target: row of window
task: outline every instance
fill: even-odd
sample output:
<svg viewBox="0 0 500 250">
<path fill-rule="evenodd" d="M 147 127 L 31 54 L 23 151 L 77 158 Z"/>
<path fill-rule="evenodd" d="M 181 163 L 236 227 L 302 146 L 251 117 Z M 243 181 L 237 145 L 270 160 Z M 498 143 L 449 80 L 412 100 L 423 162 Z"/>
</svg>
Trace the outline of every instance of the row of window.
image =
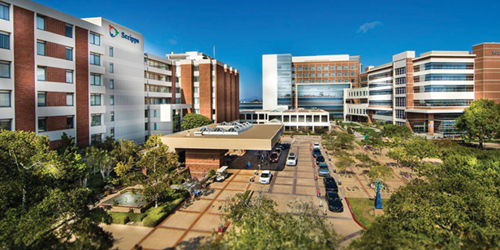
<svg viewBox="0 0 500 250">
<path fill-rule="evenodd" d="M 147 92 L 167 93 L 171 93 L 171 89 L 170 87 L 155 85 L 151 85 L 147 84 L 144 86 L 144 90 Z M 194 87 L 196 88 L 196 91 L 199 91 L 199 89 L 198 87 Z M 197 93 L 199 93 L 198 92 L 194 92 Z"/>
<path fill-rule="evenodd" d="M 349 110 L 349 113 L 354 114 L 365 114 L 366 116 L 366 109 L 351 108 L 347 109 Z"/>
<path fill-rule="evenodd" d="M 406 87 L 398 87 L 396 88 L 395 89 L 395 94 L 406 94 Z"/>
<path fill-rule="evenodd" d="M 406 84 L 406 77 L 399 77 L 401 78 L 396 78 L 395 80 L 395 84 L 398 85 Z"/>
<path fill-rule="evenodd" d="M 161 81 L 165 82 L 169 82 L 171 81 L 171 77 L 166 75 L 159 74 L 151 72 L 145 72 L 145 78 L 148 79 Z"/>
<path fill-rule="evenodd" d="M 423 81 L 473 81 L 474 79 L 474 75 L 472 74 L 427 74 L 423 76 L 416 76 L 414 77 L 414 81 L 415 83 Z"/>
<path fill-rule="evenodd" d="M 145 130 L 149 130 L 149 123 L 145 123 Z M 153 123 L 153 130 L 157 130 L 157 123 Z M 199 115 L 199 111 L 198 109 L 198 113 Z"/>
<path fill-rule="evenodd" d="M 37 102 L 39 107 L 42 107 L 47 105 L 47 93 L 45 92 L 38 92 L 37 97 Z M 73 106 L 74 104 L 74 94 L 72 93 L 67 93 L 66 96 L 66 106 Z"/>
<path fill-rule="evenodd" d="M 46 42 L 44 41 L 39 41 L 41 40 L 37 41 L 37 55 L 46 56 Z M 66 53 L 65 59 L 68 60 L 72 61 L 73 59 L 73 48 L 67 47 L 66 48 Z"/>
<path fill-rule="evenodd" d="M 170 70 L 170 65 L 169 65 L 165 63 L 152 60 L 145 58 L 144 61 L 147 66 L 153 67 L 164 70 Z"/>
<path fill-rule="evenodd" d="M 349 81 L 349 79 L 344 79 L 344 81 L 341 80 L 343 79 L 336 79 L 338 80 L 333 79 L 327 80 L 329 79 L 323 79 L 325 80 L 319 79 L 313 79 L 311 80 L 299 80 L 296 82 L 301 83 L 329 83 L 327 82 L 333 83 L 337 82 L 339 83 L 343 82 L 348 83 Z M 349 82 L 354 83 L 355 81 L 355 79 L 351 79 L 351 81 Z M 293 79 L 292 83 L 296 83 L 295 79 L 294 81 Z"/>
<path fill-rule="evenodd" d="M 325 74 L 319 73 L 314 73 L 308 74 L 310 73 L 306 73 L 302 74 L 302 73 L 295 74 L 296 73 L 292 74 L 292 77 L 296 78 L 296 74 L 299 77 L 310 77 L 308 76 L 315 77 L 327 77 L 329 76 L 328 73 L 323 73 Z M 342 76 L 342 72 L 338 72 L 336 75 L 333 71 L 331 74 L 330 72 L 330 77 L 335 77 L 335 76 L 339 77 L 343 77 Z M 349 76 L 349 72 L 344 72 L 343 74 L 345 77 Z M 351 72 L 350 75 L 351 76 L 355 76 L 355 72 Z"/>
<path fill-rule="evenodd" d="M 371 81 L 377 79 L 381 78 L 392 77 L 393 73 L 392 71 L 388 71 L 390 72 L 386 72 L 377 74 L 373 74 L 369 75 L 368 79 Z"/>
<path fill-rule="evenodd" d="M 392 95 L 392 89 L 388 89 L 390 90 L 375 90 L 369 91 L 369 95 L 371 96 L 378 95 Z"/>
<path fill-rule="evenodd" d="M 399 119 L 406 119 L 406 112 L 403 110 L 396 110 L 396 118 Z"/>
<path fill-rule="evenodd" d="M 395 100 L 395 106 L 398 107 L 406 107 L 406 97 L 396 97 Z"/>
<path fill-rule="evenodd" d="M 435 92 L 473 92 L 474 90 L 474 86 L 472 85 L 425 85 L 427 86 L 422 86 L 414 87 L 414 93 Z"/>
<path fill-rule="evenodd" d="M 350 97 L 361 96 L 365 96 L 367 95 L 367 91 L 350 91 L 352 92 L 348 92 L 348 96 Z"/>
<path fill-rule="evenodd" d="M 455 100 L 444 99 L 440 100 L 414 100 L 414 106 L 422 106 L 433 107 L 438 106 L 442 107 L 451 106 L 458 106 L 462 107 L 465 106 L 469 106 L 473 100 L 471 99 L 457 99 Z"/>
<path fill-rule="evenodd" d="M 311 70 L 319 70 L 317 71 L 324 70 L 336 70 L 334 69 L 340 70 L 344 69 L 345 70 L 350 70 L 348 69 L 355 70 L 357 66 L 353 65 L 338 65 L 336 66 L 317 66 L 319 67 L 313 66 L 303 66 L 293 67 L 293 71 L 295 71 L 297 68 L 299 71 L 306 70 L 304 71 Z"/>
<path fill-rule="evenodd" d="M 456 69 L 461 70 L 470 69 L 474 69 L 474 63 L 454 62 L 429 62 L 431 63 L 426 63 L 422 65 L 418 65 L 414 66 L 414 72 L 418 72 L 422 70 L 434 70 L 432 69 L 441 70 L 448 70 L 452 69 L 452 70 Z"/>
</svg>

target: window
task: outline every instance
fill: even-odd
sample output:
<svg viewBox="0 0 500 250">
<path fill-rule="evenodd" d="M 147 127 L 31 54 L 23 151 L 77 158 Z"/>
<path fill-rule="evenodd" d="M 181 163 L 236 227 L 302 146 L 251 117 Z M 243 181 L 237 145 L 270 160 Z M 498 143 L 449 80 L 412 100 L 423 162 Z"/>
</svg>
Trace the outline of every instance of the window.
<svg viewBox="0 0 500 250">
<path fill-rule="evenodd" d="M 110 111 L 110 121 L 113 122 L 114 120 L 114 111 Z"/>
<path fill-rule="evenodd" d="M 114 79 L 110 79 L 109 85 L 110 89 L 114 89 Z"/>
<path fill-rule="evenodd" d="M 330 75 L 331 77 L 335 77 L 335 73 L 332 72 Z"/>
<path fill-rule="evenodd" d="M 395 103 L 396 107 L 405 107 L 406 105 L 406 97 L 396 97 L 395 99 Z"/>
<path fill-rule="evenodd" d="M 10 33 L 0 32 L 0 48 L 6 49 L 10 49 Z"/>
<path fill-rule="evenodd" d="M 65 27 L 65 36 L 71 38 L 73 37 L 73 26 L 69 24 L 66 24 Z"/>
<path fill-rule="evenodd" d="M 300 66 L 299 65 L 298 70 L 303 70 L 303 68 L 304 67 Z"/>
<path fill-rule="evenodd" d="M 40 107 L 42 106 L 46 106 L 46 93 L 44 92 L 38 92 L 37 98 L 38 106 Z"/>
<path fill-rule="evenodd" d="M 0 3 L 0 19 L 9 20 L 9 5 L 5 3 Z"/>
<path fill-rule="evenodd" d="M 338 74 L 337 72 L 337 77 L 341 77 L 342 75 L 342 73 L 340 71 Z"/>
<path fill-rule="evenodd" d="M 73 94 L 71 93 L 67 93 L 66 96 L 66 106 L 72 106 L 74 105 L 74 101 Z"/>
<path fill-rule="evenodd" d="M 305 77 L 309 77 L 309 73 L 305 73 Z"/>
<path fill-rule="evenodd" d="M 91 101 L 91 106 L 100 106 L 101 104 L 101 95 L 99 94 L 91 94 L 90 103 Z"/>
<path fill-rule="evenodd" d="M 66 60 L 68 60 L 72 61 L 73 59 L 73 50 L 72 48 L 68 48 L 67 46 L 66 51 Z"/>
<path fill-rule="evenodd" d="M 193 82 L 199 82 L 199 77 L 197 76 L 193 76 Z"/>
<path fill-rule="evenodd" d="M 0 90 L 0 107 L 11 107 L 11 102 L 10 98 L 11 94 L 10 94 L 11 92 L 7 90 Z"/>
<path fill-rule="evenodd" d="M 66 83 L 73 83 L 73 72 L 72 70 L 68 70 L 67 72 L 66 70 Z"/>
<path fill-rule="evenodd" d="M 306 66 L 305 65 L 304 70 L 309 70 L 309 68 L 310 67 Z"/>
<path fill-rule="evenodd" d="M 47 118 L 38 118 L 38 132 L 43 132 L 47 131 Z"/>
<path fill-rule="evenodd" d="M 322 67 L 320 66 L 318 66 L 318 70 L 322 70 Z"/>
<path fill-rule="evenodd" d="M 302 73 L 300 73 L 299 72 L 298 77 L 302 77 Z"/>
<path fill-rule="evenodd" d="M 44 41 L 37 41 L 37 55 L 40 55 L 45 56 L 46 54 L 45 50 L 46 44 Z"/>
<path fill-rule="evenodd" d="M 317 74 L 313 73 L 312 72 L 311 77 L 316 77 L 316 75 Z"/>
<path fill-rule="evenodd" d="M 67 129 L 73 129 L 74 127 L 74 117 L 72 116 L 68 116 L 67 119 Z"/>
<path fill-rule="evenodd" d="M 110 128 L 110 137 L 114 137 L 115 135 L 115 128 Z"/>
<path fill-rule="evenodd" d="M 101 85 L 101 75 L 99 74 L 91 73 L 90 76 L 90 85 L 99 86 Z"/>
<path fill-rule="evenodd" d="M 199 87 L 193 87 L 193 92 L 195 93 L 199 93 Z"/>
<path fill-rule="evenodd" d="M 100 46 L 100 35 L 96 33 L 90 32 L 89 41 L 90 39 L 90 44 L 94 44 L 95 45 Z"/>
<path fill-rule="evenodd" d="M 406 114 L 404 110 L 396 110 L 396 118 L 399 119 L 406 119 Z"/>
<path fill-rule="evenodd" d="M 318 73 L 317 75 L 318 77 L 322 77 L 322 73 Z"/>
<path fill-rule="evenodd" d="M 153 113 L 155 114 L 153 114 L 155 118 L 156 116 L 157 118 L 157 110 L 153 110 L 155 111 Z"/>
<path fill-rule="evenodd" d="M 344 72 L 344 76 L 347 77 L 348 76 L 348 72 Z"/>
<path fill-rule="evenodd" d="M 316 70 L 315 66 L 313 66 L 312 65 L 311 70 Z"/>
<path fill-rule="evenodd" d="M 90 63 L 91 65 L 95 65 L 100 66 L 100 55 L 95 53 L 90 53 Z"/>
<path fill-rule="evenodd" d="M 110 46 L 109 49 L 109 56 L 112 57 L 114 56 L 114 48 Z"/>
<path fill-rule="evenodd" d="M 193 71 L 199 71 L 199 66 L 198 65 L 194 65 L 193 67 Z"/>
<path fill-rule="evenodd" d="M 109 67 L 109 71 L 110 73 L 114 73 L 114 64 L 112 63 L 110 63 Z"/>
<path fill-rule="evenodd" d="M 42 81 L 46 81 L 46 68 L 44 67 L 38 67 L 37 70 L 37 80 Z"/>
<path fill-rule="evenodd" d="M 344 82 L 349 82 L 349 80 L 348 79 L 344 79 Z"/>
<path fill-rule="evenodd" d="M 44 30 L 45 30 L 45 17 L 41 16 L 38 15 L 36 21 L 36 23 L 37 29 Z"/>
<path fill-rule="evenodd" d="M 110 105 L 113 106 L 114 104 L 114 95 L 111 95 L 110 98 Z"/>
<path fill-rule="evenodd" d="M 355 76 L 355 72 L 351 72 L 350 76 L 351 74 L 351 76 Z"/>
<path fill-rule="evenodd" d="M 149 130 L 149 123 L 145 123 L 145 130 Z"/>
<path fill-rule="evenodd" d="M 400 68 L 396 68 L 395 70 L 395 74 L 397 75 L 406 74 L 406 67 L 402 67 Z"/>
<path fill-rule="evenodd" d="M 157 130 L 157 123 L 154 123 L 154 130 Z"/>
<path fill-rule="evenodd" d="M 397 87 L 399 88 L 395 88 L 396 95 L 397 94 L 406 94 L 406 87 Z"/>
<path fill-rule="evenodd" d="M 355 70 L 355 65 L 351 65 L 351 70 Z"/>
<path fill-rule="evenodd" d="M 406 84 L 406 77 L 402 77 L 400 78 L 396 78 L 396 85 L 405 84 Z"/>
<path fill-rule="evenodd" d="M 199 103 L 199 98 L 194 98 L 194 104 L 199 104 L 200 102 Z"/>
<path fill-rule="evenodd" d="M 200 110 L 198 109 L 194 109 L 194 113 L 196 114 L 200 114 Z"/>
<path fill-rule="evenodd" d="M 102 134 L 92 134 L 91 137 L 91 144 L 99 143 L 102 142 Z"/>
<path fill-rule="evenodd" d="M 340 65 L 338 65 L 337 68 L 337 70 L 342 70 L 342 66 Z"/>
<path fill-rule="evenodd" d="M 0 78 L 10 78 L 10 62 L 8 62 L 0 61 Z"/>
<path fill-rule="evenodd" d="M 92 114 L 91 117 L 91 126 L 101 126 L 102 122 L 101 124 L 101 114 Z"/>
<path fill-rule="evenodd" d="M 330 69 L 331 70 L 335 70 L 335 66 L 331 66 Z"/>
<path fill-rule="evenodd" d="M 7 120 L 0 120 L 0 130 L 3 129 L 7 130 L 11 130 L 11 120 L 9 119 L 5 119 Z"/>
</svg>

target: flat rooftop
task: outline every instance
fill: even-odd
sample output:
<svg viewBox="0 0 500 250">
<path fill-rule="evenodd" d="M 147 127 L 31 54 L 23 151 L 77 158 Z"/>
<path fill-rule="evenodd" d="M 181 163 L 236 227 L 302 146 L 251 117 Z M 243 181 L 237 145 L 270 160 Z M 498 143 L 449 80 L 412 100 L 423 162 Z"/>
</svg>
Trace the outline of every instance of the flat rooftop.
<svg viewBox="0 0 500 250">
<path fill-rule="evenodd" d="M 274 145 L 277 143 L 281 135 L 283 126 L 282 124 L 253 124 L 253 127 L 239 134 L 206 134 L 199 136 L 194 134 L 202 127 L 179 132 L 161 137 L 162 142 L 168 146 L 171 151 L 182 149 L 201 149 L 224 150 L 236 149 L 253 150 L 272 150 Z M 206 126 L 212 129 L 216 128 L 218 124 L 213 124 Z"/>
</svg>

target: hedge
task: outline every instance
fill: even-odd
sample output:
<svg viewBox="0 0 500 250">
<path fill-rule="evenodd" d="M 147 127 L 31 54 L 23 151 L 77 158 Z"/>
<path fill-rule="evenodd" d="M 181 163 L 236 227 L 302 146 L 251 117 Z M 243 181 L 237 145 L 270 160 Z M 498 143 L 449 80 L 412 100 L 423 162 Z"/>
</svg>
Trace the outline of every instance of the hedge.
<svg viewBox="0 0 500 250">
<path fill-rule="evenodd" d="M 171 202 L 166 202 L 162 204 L 156 208 L 152 208 L 150 209 L 146 212 L 147 216 L 142 220 L 143 226 L 150 227 L 154 227 L 158 225 L 160 223 L 169 215 L 183 202 L 185 198 L 179 198 Z"/>
<path fill-rule="evenodd" d="M 125 224 L 129 222 L 129 219 L 128 214 L 130 213 L 116 212 L 112 212 L 111 214 L 110 212 L 113 222 L 113 223 L 118 224 Z"/>
</svg>

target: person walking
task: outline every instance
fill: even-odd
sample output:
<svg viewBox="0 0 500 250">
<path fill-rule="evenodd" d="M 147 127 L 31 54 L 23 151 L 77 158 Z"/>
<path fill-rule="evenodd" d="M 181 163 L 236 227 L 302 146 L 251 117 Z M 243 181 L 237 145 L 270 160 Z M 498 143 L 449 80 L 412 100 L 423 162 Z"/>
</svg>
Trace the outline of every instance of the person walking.
<svg viewBox="0 0 500 250">
<path fill-rule="evenodd" d="M 251 165 L 250 161 L 248 161 L 247 166 L 248 169 L 251 169 Z"/>
</svg>

